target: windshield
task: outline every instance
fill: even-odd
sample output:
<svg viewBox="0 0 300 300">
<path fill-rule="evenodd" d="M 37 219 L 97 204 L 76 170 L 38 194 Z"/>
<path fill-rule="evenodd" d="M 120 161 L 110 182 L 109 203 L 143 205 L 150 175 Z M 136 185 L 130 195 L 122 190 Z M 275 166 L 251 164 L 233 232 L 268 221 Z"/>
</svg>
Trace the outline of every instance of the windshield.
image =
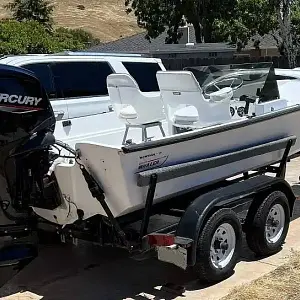
<svg viewBox="0 0 300 300">
<path fill-rule="evenodd" d="M 192 72 L 203 90 L 204 96 L 208 98 L 211 93 L 226 87 L 231 87 L 233 90 L 233 98 L 238 100 L 242 96 L 254 97 L 259 98 L 259 102 L 262 102 L 277 99 L 279 98 L 279 94 L 274 68 L 272 63 L 266 62 L 268 63 L 258 63 L 238 64 L 203 66 L 188 67 L 184 69 Z"/>
</svg>

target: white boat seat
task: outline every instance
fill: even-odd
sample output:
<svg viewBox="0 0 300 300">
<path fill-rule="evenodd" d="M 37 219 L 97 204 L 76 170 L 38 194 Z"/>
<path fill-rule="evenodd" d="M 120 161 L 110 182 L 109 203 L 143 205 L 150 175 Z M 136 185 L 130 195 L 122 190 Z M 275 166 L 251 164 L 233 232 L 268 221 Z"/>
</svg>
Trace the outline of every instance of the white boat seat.
<svg viewBox="0 0 300 300">
<path fill-rule="evenodd" d="M 205 99 L 201 87 L 191 71 L 158 71 L 156 75 L 161 93 L 162 100 L 164 104 L 168 120 L 173 126 L 180 127 L 190 127 L 194 128 L 205 127 L 230 121 L 231 120 L 230 103 L 233 93 L 232 89 L 230 87 L 222 89 L 211 94 L 210 99 Z"/>
<path fill-rule="evenodd" d="M 163 109 L 163 103 L 160 96 L 160 92 L 141 92 L 137 83 L 131 75 L 127 74 L 112 74 L 107 77 L 107 86 L 110 99 L 117 117 L 124 123 L 126 128 L 122 143 L 125 144 L 127 138 L 129 127 L 137 127 L 142 129 L 142 142 L 148 141 L 147 132 L 148 127 L 158 126 L 163 136 L 166 136 L 162 128 L 161 121 L 166 119 Z"/>
</svg>

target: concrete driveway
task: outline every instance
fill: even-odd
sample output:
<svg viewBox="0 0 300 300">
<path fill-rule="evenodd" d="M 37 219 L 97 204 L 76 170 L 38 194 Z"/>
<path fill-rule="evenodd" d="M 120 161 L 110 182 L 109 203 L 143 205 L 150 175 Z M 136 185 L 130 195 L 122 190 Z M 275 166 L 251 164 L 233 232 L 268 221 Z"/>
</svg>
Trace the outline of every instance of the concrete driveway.
<svg viewBox="0 0 300 300">
<path fill-rule="evenodd" d="M 228 293 L 232 287 L 253 280 L 270 271 L 286 261 L 287 256 L 291 248 L 300 249 L 300 238 L 298 243 L 297 235 L 300 230 L 300 201 L 297 201 L 294 213 L 294 217 L 284 249 L 277 255 L 258 261 L 244 243 L 241 260 L 237 266 L 234 275 L 228 279 L 214 286 L 203 286 L 196 279 L 196 275 L 191 272 L 185 272 L 174 266 L 162 263 L 154 259 L 143 261 L 137 261 L 130 259 L 125 251 L 111 248 L 104 249 L 82 243 L 79 247 L 61 246 L 43 247 L 39 256 L 23 270 L 10 279 L 0 290 L 0 298 L 5 299 L 41 299 L 50 300 L 70 299 L 74 300 L 85 299 L 113 299 L 156 299 L 218 299 Z M 298 195 L 300 190 L 297 183 L 300 172 L 298 166 L 299 158 L 288 165 L 287 179 L 293 186 Z M 179 284 L 185 288 L 185 293 L 181 296 L 160 288 L 167 283 Z M 2 280 L 9 279 L 13 274 L 13 270 L 6 270 L 5 277 L 1 269 Z"/>
</svg>

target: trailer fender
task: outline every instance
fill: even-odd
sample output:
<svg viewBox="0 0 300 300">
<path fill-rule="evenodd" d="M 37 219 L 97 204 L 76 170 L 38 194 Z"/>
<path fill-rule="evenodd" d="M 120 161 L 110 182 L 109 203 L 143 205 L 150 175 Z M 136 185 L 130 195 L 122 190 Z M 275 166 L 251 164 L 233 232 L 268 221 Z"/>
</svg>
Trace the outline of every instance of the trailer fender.
<svg viewBox="0 0 300 300">
<path fill-rule="evenodd" d="M 222 187 L 201 195 L 192 202 L 186 210 L 179 223 L 176 232 L 176 236 L 192 239 L 194 242 L 191 248 L 191 254 L 188 259 L 188 265 L 193 266 L 196 262 L 196 257 L 197 241 L 201 230 L 205 224 L 205 221 L 217 210 L 221 208 L 231 208 L 240 205 L 248 207 L 252 204 L 254 199 L 256 199 L 258 194 L 270 192 L 276 190 L 281 190 L 286 194 L 290 202 L 291 214 L 292 212 L 295 200 L 295 196 L 289 184 L 283 178 L 272 177 L 264 175 L 254 177 L 230 184 L 226 187 Z"/>
</svg>

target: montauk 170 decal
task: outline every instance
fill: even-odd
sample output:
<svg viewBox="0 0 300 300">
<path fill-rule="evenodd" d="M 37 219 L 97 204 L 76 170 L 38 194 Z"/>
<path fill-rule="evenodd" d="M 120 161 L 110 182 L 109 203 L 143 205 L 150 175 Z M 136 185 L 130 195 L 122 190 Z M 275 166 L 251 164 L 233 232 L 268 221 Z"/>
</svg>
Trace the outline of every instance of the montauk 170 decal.
<svg viewBox="0 0 300 300">
<path fill-rule="evenodd" d="M 151 154 L 150 157 L 147 159 L 145 159 L 139 162 L 138 169 L 138 171 L 143 171 L 148 170 L 152 168 L 155 168 L 160 167 L 167 161 L 168 157 L 168 155 L 154 157 L 156 156 L 154 153 L 153 157 Z"/>
</svg>

